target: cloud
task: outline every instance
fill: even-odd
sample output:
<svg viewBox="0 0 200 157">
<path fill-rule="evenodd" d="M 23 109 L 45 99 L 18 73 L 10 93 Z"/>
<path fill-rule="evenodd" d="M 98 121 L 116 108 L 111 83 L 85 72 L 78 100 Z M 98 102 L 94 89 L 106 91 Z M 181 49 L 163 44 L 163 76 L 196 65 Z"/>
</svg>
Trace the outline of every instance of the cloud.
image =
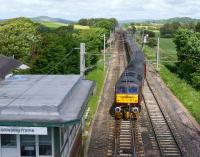
<svg viewBox="0 0 200 157">
<path fill-rule="evenodd" d="M 0 0 L 1 5 L 0 6 L 0 19 L 21 16 L 33 17 L 36 16 L 45 15 L 55 17 L 59 17 L 68 19 L 77 20 L 84 17 L 86 18 L 95 17 L 115 17 L 119 19 L 156 19 L 173 17 L 178 16 L 189 16 L 197 18 L 199 17 L 200 7 L 200 1 L 196 0 L 136 0 L 76 0 L 30 0 L 32 1 L 26 0 Z"/>
</svg>

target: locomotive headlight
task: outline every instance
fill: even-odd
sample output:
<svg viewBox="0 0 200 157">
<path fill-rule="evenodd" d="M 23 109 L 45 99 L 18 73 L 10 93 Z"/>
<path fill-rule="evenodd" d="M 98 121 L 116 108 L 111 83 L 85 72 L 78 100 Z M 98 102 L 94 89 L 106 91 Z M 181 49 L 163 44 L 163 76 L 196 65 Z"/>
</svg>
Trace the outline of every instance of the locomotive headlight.
<svg viewBox="0 0 200 157">
<path fill-rule="evenodd" d="M 115 112 L 121 112 L 121 107 L 116 107 L 115 110 Z"/>
<path fill-rule="evenodd" d="M 136 113 L 139 111 L 138 107 L 133 107 L 132 110 L 135 114 Z"/>
</svg>

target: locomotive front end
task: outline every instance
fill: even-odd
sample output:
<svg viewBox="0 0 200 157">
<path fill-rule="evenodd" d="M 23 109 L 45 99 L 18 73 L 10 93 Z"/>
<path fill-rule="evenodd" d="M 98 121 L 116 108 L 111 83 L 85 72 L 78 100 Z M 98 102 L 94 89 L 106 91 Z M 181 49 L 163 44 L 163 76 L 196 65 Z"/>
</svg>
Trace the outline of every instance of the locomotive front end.
<svg viewBox="0 0 200 157">
<path fill-rule="evenodd" d="M 137 118 L 139 114 L 140 110 L 141 112 L 141 107 L 139 103 L 139 98 L 140 100 L 139 93 L 139 88 L 136 86 L 130 85 L 129 83 L 129 85 L 118 87 L 116 87 L 115 102 L 116 102 L 115 111 L 115 118 L 120 119 L 130 119 L 130 117 Z"/>
</svg>

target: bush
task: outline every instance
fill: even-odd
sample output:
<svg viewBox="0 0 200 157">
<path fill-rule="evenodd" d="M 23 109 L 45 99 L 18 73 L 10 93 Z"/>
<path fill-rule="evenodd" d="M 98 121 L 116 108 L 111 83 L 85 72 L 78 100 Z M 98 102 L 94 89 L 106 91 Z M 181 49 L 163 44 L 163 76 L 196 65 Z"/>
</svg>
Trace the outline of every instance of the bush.
<svg viewBox="0 0 200 157">
<path fill-rule="evenodd" d="M 156 36 L 155 33 L 155 32 L 148 30 L 143 30 L 145 31 L 142 31 L 140 32 L 141 36 L 144 32 L 144 35 L 147 35 L 148 33 L 149 37 L 153 37 L 152 38 Z"/>
<path fill-rule="evenodd" d="M 149 38 L 148 42 L 147 43 L 148 46 L 152 48 L 156 46 L 157 46 L 157 42 L 155 38 Z"/>
<path fill-rule="evenodd" d="M 160 31 L 161 37 L 166 38 L 167 38 L 173 37 L 174 34 L 181 25 L 179 24 L 181 23 L 175 22 L 171 23 L 167 23 L 163 25 L 164 26 L 160 28 Z"/>
<path fill-rule="evenodd" d="M 191 75 L 192 77 L 192 83 L 199 91 L 200 89 L 200 71 L 198 71 L 196 72 Z"/>
<path fill-rule="evenodd" d="M 199 88 L 200 80 L 200 56 L 200 33 L 198 33 L 185 29 L 180 29 L 176 32 L 175 36 L 174 41 L 176 45 L 177 54 L 178 58 L 178 67 L 179 67 L 178 71 L 181 77 L 185 78 L 187 81 L 192 82 L 192 83 L 194 86 Z"/>
</svg>

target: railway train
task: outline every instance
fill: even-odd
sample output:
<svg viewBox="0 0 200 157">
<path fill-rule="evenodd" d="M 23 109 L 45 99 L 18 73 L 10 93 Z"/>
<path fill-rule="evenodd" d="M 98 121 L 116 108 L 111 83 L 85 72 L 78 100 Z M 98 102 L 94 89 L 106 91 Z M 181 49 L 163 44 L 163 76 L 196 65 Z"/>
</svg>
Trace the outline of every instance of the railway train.
<svg viewBox="0 0 200 157">
<path fill-rule="evenodd" d="M 142 93 L 145 75 L 146 75 L 146 70 L 145 57 L 143 52 L 138 48 L 136 44 L 133 40 L 127 33 L 123 33 L 124 42 L 127 55 L 128 64 L 123 73 L 122 73 L 115 86 L 115 118 L 118 119 L 128 119 L 132 118 L 137 119 L 140 115 L 141 109 Z"/>
</svg>

